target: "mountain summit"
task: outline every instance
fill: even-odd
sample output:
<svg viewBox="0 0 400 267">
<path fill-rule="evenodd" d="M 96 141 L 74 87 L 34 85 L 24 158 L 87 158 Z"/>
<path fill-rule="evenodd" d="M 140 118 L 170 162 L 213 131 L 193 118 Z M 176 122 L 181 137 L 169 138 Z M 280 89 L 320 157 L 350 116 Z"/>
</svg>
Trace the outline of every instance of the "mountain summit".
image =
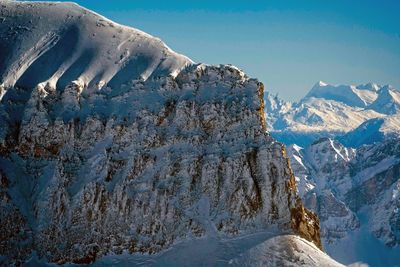
<svg viewBox="0 0 400 267">
<path fill-rule="evenodd" d="M 321 81 L 316 83 L 310 91 L 306 96 L 306 98 L 314 97 L 317 98 L 322 98 L 328 100 L 332 100 L 340 102 L 350 106 L 360 107 L 364 107 L 373 102 L 377 97 L 376 91 L 374 87 L 369 88 L 368 86 L 363 86 L 361 89 L 355 86 L 341 85 L 336 86 L 327 84 Z"/>
</svg>

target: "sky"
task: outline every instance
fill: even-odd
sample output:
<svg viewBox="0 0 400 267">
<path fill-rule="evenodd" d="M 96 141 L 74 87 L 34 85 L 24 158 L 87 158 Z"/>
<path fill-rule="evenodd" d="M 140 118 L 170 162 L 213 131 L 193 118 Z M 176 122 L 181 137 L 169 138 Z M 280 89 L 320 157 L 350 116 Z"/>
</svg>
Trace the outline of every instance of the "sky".
<svg viewBox="0 0 400 267">
<path fill-rule="evenodd" d="M 195 1 L 191 0 L 76 0 L 77 3 L 119 23 L 137 28 L 160 38 L 172 49 L 189 57 L 196 62 L 211 64 L 232 64 L 242 69 L 251 77 L 257 78 L 265 84 L 266 90 L 277 94 L 285 100 L 296 101 L 305 95 L 315 83 L 321 80 L 331 84 L 361 84 L 371 82 L 382 84 L 391 84 L 400 90 L 400 0 L 264 0 L 199 0 Z"/>
</svg>

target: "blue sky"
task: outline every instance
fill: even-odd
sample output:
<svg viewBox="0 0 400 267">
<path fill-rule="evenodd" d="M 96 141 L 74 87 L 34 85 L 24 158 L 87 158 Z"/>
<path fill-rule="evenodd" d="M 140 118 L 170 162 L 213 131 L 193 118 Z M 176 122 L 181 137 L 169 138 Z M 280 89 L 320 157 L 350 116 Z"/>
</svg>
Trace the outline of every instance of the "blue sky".
<svg viewBox="0 0 400 267">
<path fill-rule="evenodd" d="M 350 1 L 334 0 L 296 0 L 292 1 L 224 0 L 139 1 L 135 0 L 91 0 L 81 1 L 77 0 L 79 4 L 97 12 L 117 22 L 138 28 L 160 38 L 176 51 L 188 56 L 197 62 L 213 64 L 233 64 L 244 70 L 249 76 L 258 78 L 265 83 L 266 89 L 288 100 L 298 100 L 319 80 L 335 84 L 357 84 L 371 82 L 383 84 L 389 83 L 400 89 L 400 0 L 354 0 Z"/>
</svg>

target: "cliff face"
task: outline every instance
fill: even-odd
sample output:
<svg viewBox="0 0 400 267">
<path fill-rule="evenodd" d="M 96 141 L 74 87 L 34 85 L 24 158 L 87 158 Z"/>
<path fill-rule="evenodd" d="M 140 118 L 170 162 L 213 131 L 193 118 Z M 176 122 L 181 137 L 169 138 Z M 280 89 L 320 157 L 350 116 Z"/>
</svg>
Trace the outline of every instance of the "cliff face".
<svg viewBox="0 0 400 267">
<path fill-rule="evenodd" d="M 95 98 L 104 97 L 102 92 L 83 99 L 75 98 L 77 115 L 67 121 L 51 116 L 51 110 L 62 102 L 69 88 L 77 90 L 73 85 L 61 93 L 54 91 L 45 97 L 40 95 L 41 88 L 34 88 L 26 106 L 21 124 L 12 126 L 2 146 L 2 173 L 7 179 L 11 202 L 15 199 L 21 207 L 20 212 L 31 222 L 33 247 L 56 262 L 74 261 L 80 262 L 110 251 L 119 252 L 127 248 L 132 252 L 156 252 L 171 245 L 175 240 L 193 236 L 214 235 L 218 233 L 233 235 L 265 229 L 277 224 L 282 231 L 294 230 L 319 244 L 319 237 L 309 232 L 318 232 L 317 219 L 310 217 L 296 197 L 294 180 L 281 144 L 274 142 L 265 132 L 260 123 L 263 119 L 258 111 L 262 105 L 258 96 L 262 87 L 256 80 L 248 79 L 238 70 L 229 66 L 209 67 L 198 65 L 183 71 L 176 79 L 166 78 L 141 83 L 132 88 L 124 95 L 109 99 L 108 102 L 116 101 L 114 108 L 120 103 L 135 102 L 128 99 L 140 94 L 142 99 L 157 98 L 152 105 L 138 102 L 105 118 L 95 111 L 85 118 L 81 118 L 81 106 L 87 106 Z M 310 223 L 316 227 L 307 228 Z"/>
<path fill-rule="evenodd" d="M 92 90 L 82 79 L 72 80 L 64 87 L 52 86 L 57 83 L 42 82 L 32 87 L 24 80 L 7 87 L 4 83 L 0 109 L 1 129 L 0 159 L 1 193 L 2 197 L 0 223 L 3 227 L 0 253 L 11 259 L 23 260 L 34 250 L 52 262 L 88 263 L 109 252 L 120 253 L 125 250 L 144 253 L 156 253 L 183 239 L 206 236 L 233 236 L 270 229 L 282 233 L 297 233 L 320 246 L 318 218 L 304 208 L 296 193 L 296 185 L 283 146 L 272 139 L 266 132 L 263 111 L 263 85 L 256 80 L 248 78 L 243 72 L 232 66 L 209 66 L 198 64 L 191 64 L 174 73 L 154 73 L 111 86 L 104 83 L 101 90 Z M 6 26 L 0 24 L 3 34 Z"/>
</svg>

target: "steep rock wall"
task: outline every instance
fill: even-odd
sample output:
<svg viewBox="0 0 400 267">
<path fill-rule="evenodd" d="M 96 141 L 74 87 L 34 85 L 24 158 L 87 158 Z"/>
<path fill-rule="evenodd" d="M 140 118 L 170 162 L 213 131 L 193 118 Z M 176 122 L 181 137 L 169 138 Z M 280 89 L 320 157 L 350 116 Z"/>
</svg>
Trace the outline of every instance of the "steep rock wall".
<svg viewBox="0 0 400 267">
<path fill-rule="evenodd" d="M 39 86 L 34 89 L 24 106 L 21 122 L 9 120 L 6 138 L 2 141 L 1 171 L 8 180 L 8 192 L 31 227 L 32 248 L 52 261 L 60 263 L 71 261 L 78 263 L 89 262 L 110 251 L 118 253 L 126 249 L 132 252 L 158 252 L 180 239 L 206 235 L 235 235 L 277 227 L 283 232 L 294 231 L 319 245 L 318 219 L 307 212 L 297 198 L 294 180 L 283 146 L 272 139 L 265 131 L 262 104 L 262 85 L 256 80 L 247 78 L 241 71 L 229 66 L 214 67 L 201 65 L 186 68 L 177 78 L 160 78 L 134 84 L 123 94 L 112 96 L 113 90 L 101 92 L 84 97 L 79 95 L 80 88 L 74 83 L 64 90 L 50 90 Z M 2 110 L 11 109 L 9 100 L 2 103 Z M 10 92 L 28 89 L 12 88 Z M 102 100 L 104 105 L 94 104 Z"/>
<path fill-rule="evenodd" d="M 0 168 L 1 188 L 0 223 L 2 227 L 0 253 L 15 263 L 25 260 L 33 250 L 53 263 L 89 263 L 109 252 L 156 253 L 183 239 L 207 236 L 234 236 L 268 230 L 278 233 L 296 233 L 320 245 L 318 219 L 304 209 L 296 194 L 296 186 L 283 145 L 274 141 L 266 131 L 264 115 L 263 85 L 232 66 L 209 66 L 193 63 L 187 58 L 174 52 L 158 39 L 137 30 L 121 26 L 76 5 L 60 3 L 29 3 L 9 1 L 2 3 L 0 30 L 0 48 L 8 52 L 0 56 Z"/>
</svg>

